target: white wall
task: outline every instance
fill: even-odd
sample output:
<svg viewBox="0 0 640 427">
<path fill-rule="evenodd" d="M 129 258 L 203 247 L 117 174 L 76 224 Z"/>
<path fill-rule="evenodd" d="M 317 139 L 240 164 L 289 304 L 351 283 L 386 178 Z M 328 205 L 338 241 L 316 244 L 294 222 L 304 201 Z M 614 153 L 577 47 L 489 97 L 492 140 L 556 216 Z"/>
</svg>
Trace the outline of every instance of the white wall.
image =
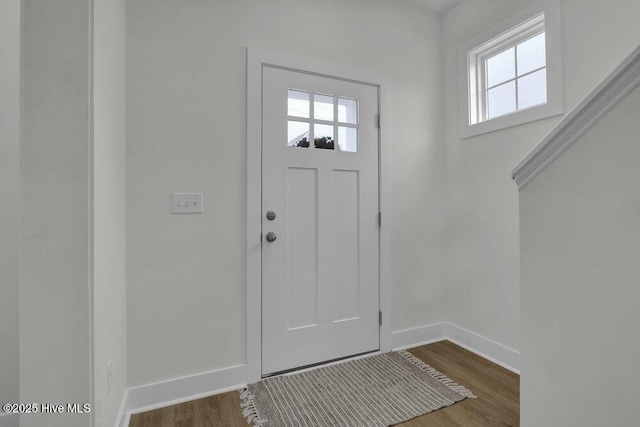
<svg viewBox="0 0 640 427">
<path fill-rule="evenodd" d="M 89 227 L 90 67 L 90 0 L 23 0 L 22 59 L 21 219 L 19 320 L 20 324 L 20 402 L 89 403 L 91 375 L 91 332 L 89 260 Z M 21 417 L 21 427 L 86 427 L 90 421 L 90 415 L 64 414 L 48 415 L 39 414 Z"/>
<path fill-rule="evenodd" d="M 444 50 L 443 62 L 444 72 L 445 151 L 449 200 L 446 229 L 442 231 L 448 238 L 449 275 L 447 282 L 447 320 L 515 349 L 519 349 L 520 312 L 518 195 L 509 172 L 551 129 L 561 117 L 552 118 L 463 140 L 458 137 L 457 52 L 459 45 L 511 15 L 531 2 L 527 0 L 465 0 L 445 16 L 443 26 Z M 595 0 L 562 0 L 564 41 L 564 85 L 565 113 L 580 101 L 640 43 L 640 29 L 636 18 L 640 12 L 640 3 L 635 0 L 619 0 L 615 2 L 603 2 Z"/>
<path fill-rule="evenodd" d="M 636 425 L 640 416 L 640 409 L 635 400 L 640 382 L 640 371 L 634 368 L 640 352 L 640 316 L 637 311 L 640 298 L 640 265 L 637 258 L 640 251 L 640 193 L 638 189 L 640 170 L 637 165 L 640 154 L 638 113 L 640 109 L 640 89 L 636 89 L 520 193 L 522 264 L 522 339 L 523 373 L 521 388 L 521 414 L 523 426 L 570 426 L 593 427 L 608 425 Z"/>
<path fill-rule="evenodd" d="M 393 307 L 392 328 L 396 330 L 433 323 L 442 319 L 446 268 L 443 247 L 446 237 L 443 210 L 445 195 L 441 138 L 440 18 L 410 3 L 381 0 L 315 1 L 309 0 L 186 2 L 167 0 L 129 0 L 127 14 L 127 225 L 128 381 L 131 386 L 245 363 L 245 105 L 245 53 L 248 46 L 368 69 L 388 76 L 392 84 L 391 115 L 383 119 L 391 129 L 392 186 L 395 224 L 392 233 Z M 167 212 L 170 192 L 204 192 L 205 215 L 172 216 Z"/>
<path fill-rule="evenodd" d="M 126 293 L 125 250 L 125 150 L 126 110 L 125 85 L 126 29 L 126 0 L 94 0 L 93 21 L 93 99 L 94 105 L 93 128 L 93 237 L 94 365 L 94 414 L 96 427 L 114 425 L 126 384 Z M 108 395 L 107 366 L 112 361 L 112 378 L 111 393 Z"/>
<path fill-rule="evenodd" d="M 0 101 L 0 167 L 0 242 L 0 271 L 2 275 L 0 285 L 0 402 L 19 402 L 19 361 L 18 357 L 19 333 L 18 313 L 19 257 L 20 194 L 19 190 L 20 138 L 20 0 L 2 0 L 0 4 Z"/>
</svg>

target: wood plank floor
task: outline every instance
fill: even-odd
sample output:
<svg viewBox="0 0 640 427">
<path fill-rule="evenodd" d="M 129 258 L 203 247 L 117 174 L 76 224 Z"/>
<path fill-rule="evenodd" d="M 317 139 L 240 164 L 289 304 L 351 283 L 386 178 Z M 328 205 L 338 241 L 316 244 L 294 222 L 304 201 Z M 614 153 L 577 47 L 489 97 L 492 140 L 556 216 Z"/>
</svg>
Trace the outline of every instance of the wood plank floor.
<svg viewBox="0 0 640 427">
<path fill-rule="evenodd" d="M 399 425 L 405 427 L 480 427 L 519 426 L 519 376 L 448 341 L 444 341 L 408 350 L 413 354 L 457 382 L 467 387 L 476 395 L 478 399 L 468 399 L 409 421 Z M 129 427 L 208 427 L 213 426 L 248 427 L 241 413 L 238 392 L 230 392 L 132 416 Z"/>
</svg>

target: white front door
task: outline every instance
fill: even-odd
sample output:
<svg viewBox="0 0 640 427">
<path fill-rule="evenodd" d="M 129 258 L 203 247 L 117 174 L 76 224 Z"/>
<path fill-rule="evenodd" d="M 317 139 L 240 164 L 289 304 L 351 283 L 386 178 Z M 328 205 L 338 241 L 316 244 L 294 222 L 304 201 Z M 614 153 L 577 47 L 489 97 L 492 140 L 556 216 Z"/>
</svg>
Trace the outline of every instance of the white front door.
<svg viewBox="0 0 640 427">
<path fill-rule="evenodd" d="M 262 374 L 265 375 L 379 349 L 379 203 L 378 87 L 301 72 L 263 66 L 262 123 Z"/>
</svg>

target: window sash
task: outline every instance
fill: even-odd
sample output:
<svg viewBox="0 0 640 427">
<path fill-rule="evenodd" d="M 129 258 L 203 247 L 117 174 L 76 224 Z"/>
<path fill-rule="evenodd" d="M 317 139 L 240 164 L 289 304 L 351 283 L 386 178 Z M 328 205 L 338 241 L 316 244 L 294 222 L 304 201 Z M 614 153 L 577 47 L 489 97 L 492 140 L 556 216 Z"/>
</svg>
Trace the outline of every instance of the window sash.
<svg viewBox="0 0 640 427">
<path fill-rule="evenodd" d="M 487 88 L 487 76 L 486 63 L 488 59 L 505 51 L 526 41 L 540 34 L 545 32 L 545 14 L 541 12 L 530 19 L 478 47 L 468 52 L 469 108 L 469 125 L 475 124 L 493 119 L 488 119 L 487 96 L 488 90 L 506 83 L 507 81 Z M 508 81 L 513 81 L 546 67 L 546 66 L 519 76 L 517 72 L 517 49 L 514 58 L 516 65 L 516 77 Z M 512 113 L 520 111 L 516 109 Z"/>
<path fill-rule="evenodd" d="M 357 99 L 336 95 L 327 94 L 291 88 L 289 90 L 308 93 L 309 95 L 309 118 L 289 115 L 287 115 L 287 121 L 290 121 L 309 124 L 309 139 L 312 144 L 315 138 L 315 124 L 333 126 L 334 130 L 334 138 L 336 150 L 337 152 L 340 141 L 338 129 L 341 127 L 355 129 L 359 129 L 359 104 Z M 315 117 L 315 95 L 319 95 L 333 98 L 333 120 L 317 119 Z M 350 123 L 339 121 L 338 106 L 339 99 L 351 100 L 356 101 L 356 123 Z"/>
</svg>

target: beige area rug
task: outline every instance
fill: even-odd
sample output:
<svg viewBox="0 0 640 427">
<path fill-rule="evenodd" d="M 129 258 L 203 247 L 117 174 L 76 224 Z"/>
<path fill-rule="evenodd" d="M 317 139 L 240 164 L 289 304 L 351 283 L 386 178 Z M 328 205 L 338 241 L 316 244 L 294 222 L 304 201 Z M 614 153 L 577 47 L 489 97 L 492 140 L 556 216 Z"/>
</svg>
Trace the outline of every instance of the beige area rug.
<svg viewBox="0 0 640 427">
<path fill-rule="evenodd" d="M 408 352 L 400 351 L 364 358 L 300 373 L 267 378 L 240 391 L 243 413 L 249 423 L 255 426 L 281 427 L 385 427 L 397 424 L 475 396 L 467 389 L 451 380 Z"/>
</svg>

